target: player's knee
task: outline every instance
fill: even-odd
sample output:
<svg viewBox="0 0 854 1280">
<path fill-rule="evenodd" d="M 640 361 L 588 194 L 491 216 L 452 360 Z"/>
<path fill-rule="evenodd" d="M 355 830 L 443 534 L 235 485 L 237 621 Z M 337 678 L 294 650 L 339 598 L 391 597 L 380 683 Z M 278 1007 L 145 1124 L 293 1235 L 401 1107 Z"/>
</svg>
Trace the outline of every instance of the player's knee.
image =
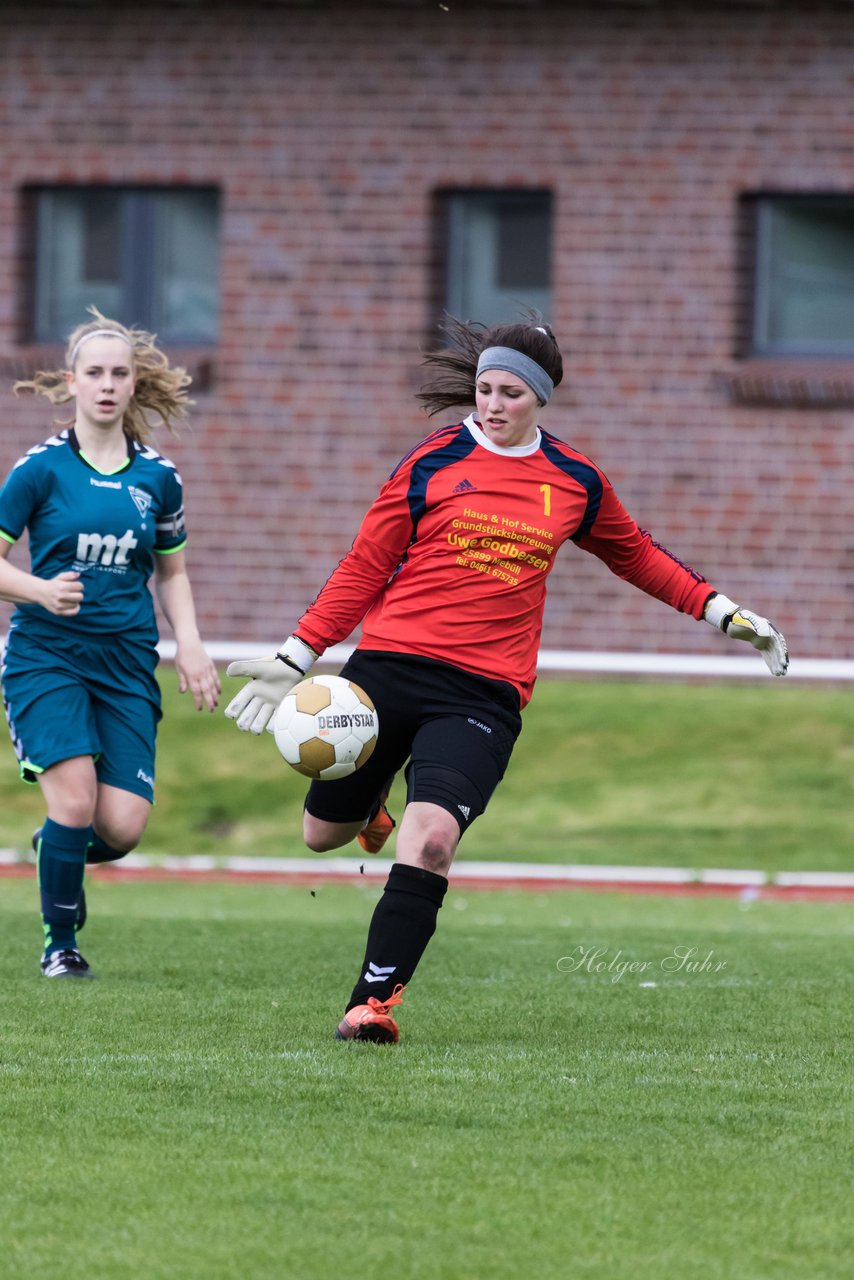
<svg viewBox="0 0 854 1280">
<path fill-rule="evenodd" d="M 460 827 L 454 816 L 444 808 L 429 802 L 416 802 L 406 807 L 397 842 L 397 858 L 401 861 L 441 875 L 446 875 L 452 864 L 460 837 Z"/>
<path fill-rule="evenodd" d="M 86 828 L 92 823 L 94 804 L 85 797 L 65 796 L 48 806 L 48 815 L 55 821 L 63 825 L 75 828 Z"/>
<path fill-rule="evenodd" d="M 359 824 L 343 824 L 331 823 L 315 818 L 306 812 L 304 816 L 303 831 L 304 842 L 309 850 L 318 853 L 326 853 L 340 848 L 351 841 L 359 828 Z"/>
<path fill-rule="evenodd" d="M 304 843 L 309 850 L 316 853 L 326 853 L 341 847 L 341 844 L 330 836 L 325 836 L 317 831 L 311 831 L 304 834 Z"/>
<path fill-rule="evenodd" d="M 444 840 L 428 838 L 423 844 L 418 855 L 418 864 L 424 869 L 439 875 L 447 875 L 453 861 L 456 845 L 456 841 L 448 839 Z"/>
<path fill-rule="evenodd" d="M 124 855 L 136 848 L 140 841 L 145 827 L 140 828 L 137 824 L 119 824 L 99 824 L 97 832 L 104 843 L 117 853 Z"/>
<path fill-rule="evenodd" d="M 145 830 L 150 810 L 147 805 L 143 808 L 129 805 L 126 812 L 103 812 L 103 806 L 95 816 L 94 828 L 101 840 L 113 850 L 122 855 L 127 854 L 137 847 Z"/>
</svg>

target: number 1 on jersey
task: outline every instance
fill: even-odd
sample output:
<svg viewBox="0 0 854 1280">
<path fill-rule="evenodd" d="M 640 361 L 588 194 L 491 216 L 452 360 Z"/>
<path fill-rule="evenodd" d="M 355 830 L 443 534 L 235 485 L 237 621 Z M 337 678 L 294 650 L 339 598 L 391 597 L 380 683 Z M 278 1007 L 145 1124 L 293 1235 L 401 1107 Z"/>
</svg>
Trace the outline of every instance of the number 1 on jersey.
<svg viewBox="0 0 854 1280">
<path fill-rule="evenodd" d="M 545 483 L 539 487 L 540 491 L 543 495 L 544 509 L 544 516 L 550 516 L 551 512 L 551 484 Z"/>
</svg>

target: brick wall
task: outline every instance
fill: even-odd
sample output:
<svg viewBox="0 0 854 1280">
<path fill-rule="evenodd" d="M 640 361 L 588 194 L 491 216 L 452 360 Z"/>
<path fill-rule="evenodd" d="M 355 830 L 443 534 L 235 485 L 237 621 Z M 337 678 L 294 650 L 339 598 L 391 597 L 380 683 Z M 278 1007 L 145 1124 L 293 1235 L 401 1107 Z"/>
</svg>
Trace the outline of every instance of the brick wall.
<svg viewBox="0 0 854 1280">
<path fill-rule="evenodd" d="M 20 189 L 39 181 L 218 183 L 222 192 L 222 321 L 211 386 L 198 394 L 193 431 L 159 446 L 179 463 L 187 488 L 191 572 L 207 639 L 281 640 L 352 540 L 361 515 L 396 460 L 432 426 L 412 400 L 436 295 L 433 201 L 437 189 L 452 186 L 530 186 L 555 192 L 554 318 L 569 374 L 543 416 L 544 425 L 595 457 L 639 522 L 722 589 L 778 620 L 801 656 L 852 656 L 852 417 L 850 409 L 787 404 L 788 367 L 748 397 L 735 395 L 725 376 L 734 372 L 742 314 L 738 194 L 760 189 L 854 190 L 854 10 L 824 1 L 763 7 L 669 3 L 640 7 L 614 5 L 350 3 L 312 5 L 150 5 L 133 12 L 97 4 L 19 6 L 4 14 L 0 58 L 0 368 L 4 376 L 60 356 L 21 344 L 20 318 L 25 269 Z M 568 546 L 552 576 L 544 645 L 723 652 L 719 637 L 614 579 L 601 564 Z M 48 431 L 50 406 L 3 397 L 3 468 Z M 845 380 L 854 369 L 836 362 L 832 372 Z"/>
</svg>

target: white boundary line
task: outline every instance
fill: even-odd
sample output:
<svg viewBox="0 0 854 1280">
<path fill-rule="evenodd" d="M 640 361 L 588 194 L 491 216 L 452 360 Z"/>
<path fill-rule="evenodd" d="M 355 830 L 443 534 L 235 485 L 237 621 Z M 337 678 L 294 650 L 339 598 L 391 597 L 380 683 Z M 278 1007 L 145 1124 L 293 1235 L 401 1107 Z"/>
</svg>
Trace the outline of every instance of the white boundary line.
<svg viewBox="0 0 854 1280">
<path fill-rule="evenodd" d="M 768 873 L 749 869 L 696 869 L 675 867 L 461 861 L 454 865 L 450 878 L 459 888 L 484 882 L 537 882 L 562 885 L 609 884 L 640 887 L 659 886 L 664 887 L 697 886 L 744 890 L 772 887 L 795 889 L 844 890 L 854 892 L 854 873 L 813 871 Z M 108 873 L 165 871 L 179 875 L 222 873 L 250 876 L 267 875 L 281 879 L 313 877 L 351 881 L 386 878 L 393 861 L 374 857 L 288 858 L 239 856 L 219 858 L 213 855 L 168 856 L 157 858 L 141 854 L 129 854 Z M 33 856 L 13 849 L 0 849 L 0 866 L 34 866 Z"/>
<path fill-rule="evenodd" d="M 809 888 L 848 888 L 854 890 L 854 873 L 799 872 L 795 873 L 780 872 L 774 878 L 774 882 L 781 887 L 787 887 L 791 886 Z"/>
<path fill-rule="evenodd" d="M 719 656 L 667 653 L 645 653 L 617 651 L 550 650 L 539 652 L 538 667 L 539 673 L 589 673 L 633 675 L 770 679 L 759 654 Z M 787 679 L 854 681 L 854 661 L 830 659 L 792 658 Z M 272 646 L 234 641 L 206 641 L 206 650 L 214 661 L 223 663 L 240 658 L 252 659 L 270 655 Z M 340 667 L 353 651 L 353 645 L 344 644 L 330 647 L 319 660 L 319 665 Z M 169 661 L 175 658 L 175 643 L 164 639 L 158 647 L 162 660 Z"/>
</svg>

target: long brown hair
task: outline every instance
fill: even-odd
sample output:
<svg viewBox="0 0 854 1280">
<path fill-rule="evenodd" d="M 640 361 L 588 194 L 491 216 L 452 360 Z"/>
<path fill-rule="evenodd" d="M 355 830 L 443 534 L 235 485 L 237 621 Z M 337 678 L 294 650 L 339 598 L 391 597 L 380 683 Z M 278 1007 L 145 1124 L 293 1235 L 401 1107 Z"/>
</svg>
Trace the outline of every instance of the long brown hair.
<svg viewBox="0 0 854 1280">
<path fill-rule="evenodd" d="M 563 361 L 554 333 L 537 311 L 527 311 L 522 322 L 489 327 L 479 322 L 462 321 L 448 314 L 443 321 L 442 331 L 448 341 L 446 346 L 425 352 L 422 362 L 435 374 L 415 395 L 430 416 L 449 408 L 474 404 L 477 364 L 482 351 L 491 346 L 507 346 L 526 355 L 542 367 L 557 387 L 563 376 Z"/>
<path fill-rule="evenodd" d="M 103 315 L 94 305 L 86 309 L 94 318 L 78 326 L 68 337 L 66 351 L 66 370 L 37 371 L 31 379 L 17 381 L 12 388 L 15 394 L 40 394 L 56 405 L 64 404 L 73 398 L 67 387 L 66 373 L 81 355 L 81 340 L 96 332 L 102 331 L 123 338 L 131 347 L 135 391 L 123 418 L 123 431 L 127 437 L 140 443 L 149 443 L 157 424 L 151 421 L 150 415 L 156 415 L 169 430 L 174 432 L 177 424 L 184 421 L 193 402 L 188 398 L 187 389 L 192 380 L 184 368 L 171 366 L 165 353 L 156 346 L 156 335 L 136 326 L 128 327 Z M 64 426 L 73 425 L 72 420 L 59 424 Z"/>
</svg>

